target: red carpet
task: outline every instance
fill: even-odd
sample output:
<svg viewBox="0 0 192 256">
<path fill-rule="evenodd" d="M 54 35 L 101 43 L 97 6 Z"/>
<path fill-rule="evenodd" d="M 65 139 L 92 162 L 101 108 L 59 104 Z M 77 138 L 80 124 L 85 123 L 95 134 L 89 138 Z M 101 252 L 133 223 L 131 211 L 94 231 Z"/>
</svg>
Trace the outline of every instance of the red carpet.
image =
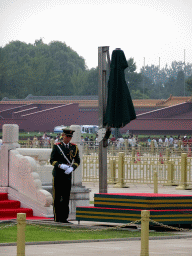
<svg viewBox="0 0 192 256">
<path fill-rule="evenodd" d="M 33 216 L 33 210 L 28 208 L 21 208 L 20 206 L 20 202 L 15 200 L 8 200 L 8 194 L 6 193 L 0 193 L 0 220 L 4 220 L 15 219 L 17 218 L 17 213 L 26 213 L 26 218 L 27 220 L 31 220 L 50 219 L 50 218 L 43 217 Z"/>
</svg>

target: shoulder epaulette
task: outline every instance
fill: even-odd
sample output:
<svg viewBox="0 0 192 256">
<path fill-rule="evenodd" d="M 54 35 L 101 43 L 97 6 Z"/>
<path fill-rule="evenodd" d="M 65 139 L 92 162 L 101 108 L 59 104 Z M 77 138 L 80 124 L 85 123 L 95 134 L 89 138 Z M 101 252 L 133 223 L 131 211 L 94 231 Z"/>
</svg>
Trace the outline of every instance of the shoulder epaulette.
<svg viewBox="0 0 192 256">
<path fill-rule="evenodd" d="M 58 145 L 62 143 L 60 142 L 57 142 L 53 144 Z"/>
<path fill-rule="evenodd" d="M 71 143 L 71 145 L 75 145 L 76 147 L 76 144 L 75 143 Z"/>
</svg>

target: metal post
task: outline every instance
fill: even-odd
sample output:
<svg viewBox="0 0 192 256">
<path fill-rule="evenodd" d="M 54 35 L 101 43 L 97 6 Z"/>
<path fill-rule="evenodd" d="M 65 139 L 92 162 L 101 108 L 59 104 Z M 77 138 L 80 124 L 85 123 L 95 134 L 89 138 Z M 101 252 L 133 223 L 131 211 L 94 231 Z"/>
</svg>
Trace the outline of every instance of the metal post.
<svg viewBox="0 0 192 256">
<path fill-rule="evenodd" d="M 152 139 L 151 144 L 151 153 L 154 153 L 154 141 Z"/>
<path fill-rule="evenodd" d="M 144 80 L 145 68 L 145 56 L 144 58 L 144 65 L 143 78 L 143 100 L 144 98 Z"/>
<path fill-rule="evenodd" d="M 163 184 L 169 186 L 174 186 L 175 185 L 174 180 L 174 164 L 170 159 L 168 162 L 168 179 L 166 184 Z"/>
<path fill-rule="evenodd" d="M 125 153 L 127 156 L 128 152 L 128 140 L 126 138 L 124 143 L 125 147 Z"/>
<path fill-rule="evenodd" d="M 146 210 L 142 210 L 141 213 L 141 251 L 140 256 L 149 256 L 149 223 L 150 211 Z"/>
<path fill-rule="evenodd" d="M 167 146 L 166 151 L 166 156 L 167 164 L 170 159 L 170 150 Z"/>
<path fill-rule="evenodd" d="M 138 145 L 138 151 L 141 156 L 141 145 Z"/>
<path fill-rule="evenodd" d="M 178 144 L 179 150 L 181 150 L 182 142 L 180 138 Z"/>
<path fill-rule="evenodd" d="M 109 183 L 114 184 L 115 184 L 116 170 L 116 161 L 112 159 L 110 161 L 110 165 L 111 175 Z"/>
<path fill-rule="evenodd" d="M 178 186 L 175 188 L 179 190 L 183 190 L 187 189 L 187 153 L 182 153 L 181 156 L 181 178 L 179 186 Z"/>
<path fill-rule="evenodd" d="M 28 138 L 27 143 L 27 147 L 30 148 L 30 138 Z"/>
<path fill-rule="evenodd" d="M 110 66 L 109 50 L 109 46 L 104 46 L 106 47 L 98 47 L 98 59 L 99 79 L 98 91 L 99 101 L 99 128 L 103 128 L 103 119 L 106 111 L 107 101 L 107 85 L 106 81 L 107 65 L 107 61 Z M 99 144 L 99 193 L 107 193 L 107 147 L 103 147 L 103 142 L 102 140 Z"/>
<path fill-rule="evenodd" d="M 136 147 L 132 146 L 132 158 L 131 159 L 132 163 L 135 163 L 135 148 Z"/>
<path fill-rule="evenodd" d="M 154 173 L 154 178 L 153 176 L 154 180 L 154 193 L 158 193 L 158 176 L 156 170 Z"/>
<path fill-rule="evenodd" d="M 50 140 L 51 148 L 53 148 L 54 143 L 54 139 L 53 138 Z"/>
<path fill-rule="evenodd" d="M 89 151 L 88 153 L 88 144 L 87 143 L 85 144 L 84 142 L 84 154 L 87 155 L 88 155 Z"/>
<path fill-rule="evenodd" d="M 25 234 L 26 218 L 26 213 L 17 213 L 17 256 L 25 256 Z"/>
<path fill-rule="evenodd" d="M 124 156 L 125 156 L 124 152 L 119 152 L 118 157 L 118 181 L 116 185 L 113 187 L 120 188 L 124 188 L 128 186 L 125 186 L 124 179 Z"/>
<path fill-rule="evenodd" d="M 116 155 L 115 154 L 115 145 L 113 143 L 111 149 L 112 147 L 112 156 Z"/>
</svg>

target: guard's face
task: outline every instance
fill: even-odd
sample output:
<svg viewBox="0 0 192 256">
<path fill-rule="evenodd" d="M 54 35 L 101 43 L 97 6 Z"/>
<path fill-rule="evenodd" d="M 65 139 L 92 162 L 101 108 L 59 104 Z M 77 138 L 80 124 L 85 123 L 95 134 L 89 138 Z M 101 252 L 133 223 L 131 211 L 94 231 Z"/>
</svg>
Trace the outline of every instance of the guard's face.
<svg viewBox="0 0 192 256">
<path fill-rule="evenodd" d="M 63 137 L 63 141 L 66 145 L 67 144 L 71 141 L 72 137 L 73 136 L 69 135 L 64 134 Z"/>
</svg>

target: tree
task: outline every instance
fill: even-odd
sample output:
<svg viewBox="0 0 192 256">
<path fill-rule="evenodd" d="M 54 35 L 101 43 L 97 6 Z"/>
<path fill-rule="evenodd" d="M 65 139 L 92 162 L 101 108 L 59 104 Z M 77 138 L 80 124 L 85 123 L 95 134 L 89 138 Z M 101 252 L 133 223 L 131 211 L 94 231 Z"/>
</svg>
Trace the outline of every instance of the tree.
<svg viewBox="0 0 192 256">
<path fill-rule="evenodd" d="M 7 74 L 7 70 L 5 56 L 4 56 L 2 48 L 0 46 L 0 90 L 1 94 L 5 93 L 6 92 L 6 88 Z"/>
<path fill-rule="evenodd" d="M 187 86 L 186 86 L 188 91 L 189 91 L 191 95 L 192 91 L 192 76 L 190 76 L 186 81 Z"/>
<path fill-rule="evenodd" d="M 85 88 L 87 87 L 87 79 L 88 73 L 84 71 L 84 72 L 81 70 L 77 71 L 79 72 L 73 72 L 71 79 L 71 81 L 73 88 L 73 95 L 83 95 L 84 89 Z"/>
<path fill-rule="evenodd" d="M 3 97 L 14 98 L 24 98 L 29 94 L 47 96 L 52 95 L 56 96 L 69 95 L 98 95 L 98 68 L 87 69 L 84 58 L 80 56 L 72 49 L 63 42 L 57 41 L 53 41 L 46 45 L 40 37 L 34 44 L 29 44 L 19 41 L 13 41 L 3 47 L 0 47 L 0 101 Z M 158 66 L 153 65 L 142 68 L 140 72 L 136 72 L 136 64 L 133 57 L 128 60 L 128 67 L 125 71 L 125 78 L 132 97 L 135 98 L 167 98 L 171 95 L 183 95 L 184 83 L 184 73 L 186 79 L 192 76 L 192 64 L 185 64 L 181 62 L 173 62 L 170 68 L 167 66 L 160 70 Z M 186 90 L 186 95 L 189 94 L 187 87 L 191 91 L 189 82 L 187 83 Z M 107 73 L 107 79 L 108 81 L 109 70 Z"/>
<path fill-rule="evenodd" d="M 97 68 L 93 68 L 89 70 L 87 70 L 87 82 L 83 92 L 83 95 L 98 95 L 98 66 Z"/>
<path fill-rule="evenodd" d="M 175 96 L 184 96 L 184 85 L 185 87 L 184 78 L 184 73 L 183 71 L 179 71 L 177 75 L 176 82 L 175 81 L 175 86 L 173 94 Z"/>
<path fill-rule="evenodd" d="M 167 82 L 165 84 L 165 98 L 167 98 L 171 95 L 174 95 L 176 80 L 172 75 L 171 77 L 169 77 Z"/>
<path fill-rule="evenodd" d="M 186 78 L 192 75 L 192 65 L 188 63 L 188 64 L 182 63 L 184 62 L 179 62 L 173 61 L 170 67 L 169 68 L 166 64 L 165 68 L 159 69 L 159 66 L 155 66 L 153 65 L 144 67 L 141 70 L 142 74 L 149 78 L 152 82 L 153 86 L 151 86 L 151 89 L 150 98 L 168 98 L 171 94 L 175 96 L 183 96 L 184 94 L 184 76 Z M 187 89 L 185 95 L 189 93 L 188 92 Z"/>
<path fill-rule="evenodd" d="M 142 95 L 138 92 L 143 93 L 141 92 L 141 88 L 142 74 L 141 73 L 137 73 L 136 70 L 136 63 L 135 63 L 133 58 L 131 58 L 127 60 L 128 64 L 128 68 L 125 71 L 125 79 L 126 81 L 131 95 L 133 99 L 137 95 Z M 136 91 L 138 91 L 137 94 L 136 93 Z"/>
<path fill-rule="evenodd" d="M 52 42 L 48 45 L 43 43 L 42 39 L 38 40 L 35 40 L 35 44 L 28 44 L 18 41 L 13 41 L 0 50 L 0 74 L 1 96 L 3 92 L 8 97 L 22 98 L 27 96 L 28 94 L 39 95 L 73 95 L 74 91 L 81 94 L 87 85 L 85 81 L 87 77 L 87 72 L 85 64 L 85 60 L 81 57 L 73 50 L 64 43 L 56 41 Z M 76 89 L 73 89 L 74 85 L 72 83 L 74 74 L 82 75 L 78 78 L 79 87 L 76 84 Z M 81 86 L 81 91 L 79 86 Z"/>
</svg>

